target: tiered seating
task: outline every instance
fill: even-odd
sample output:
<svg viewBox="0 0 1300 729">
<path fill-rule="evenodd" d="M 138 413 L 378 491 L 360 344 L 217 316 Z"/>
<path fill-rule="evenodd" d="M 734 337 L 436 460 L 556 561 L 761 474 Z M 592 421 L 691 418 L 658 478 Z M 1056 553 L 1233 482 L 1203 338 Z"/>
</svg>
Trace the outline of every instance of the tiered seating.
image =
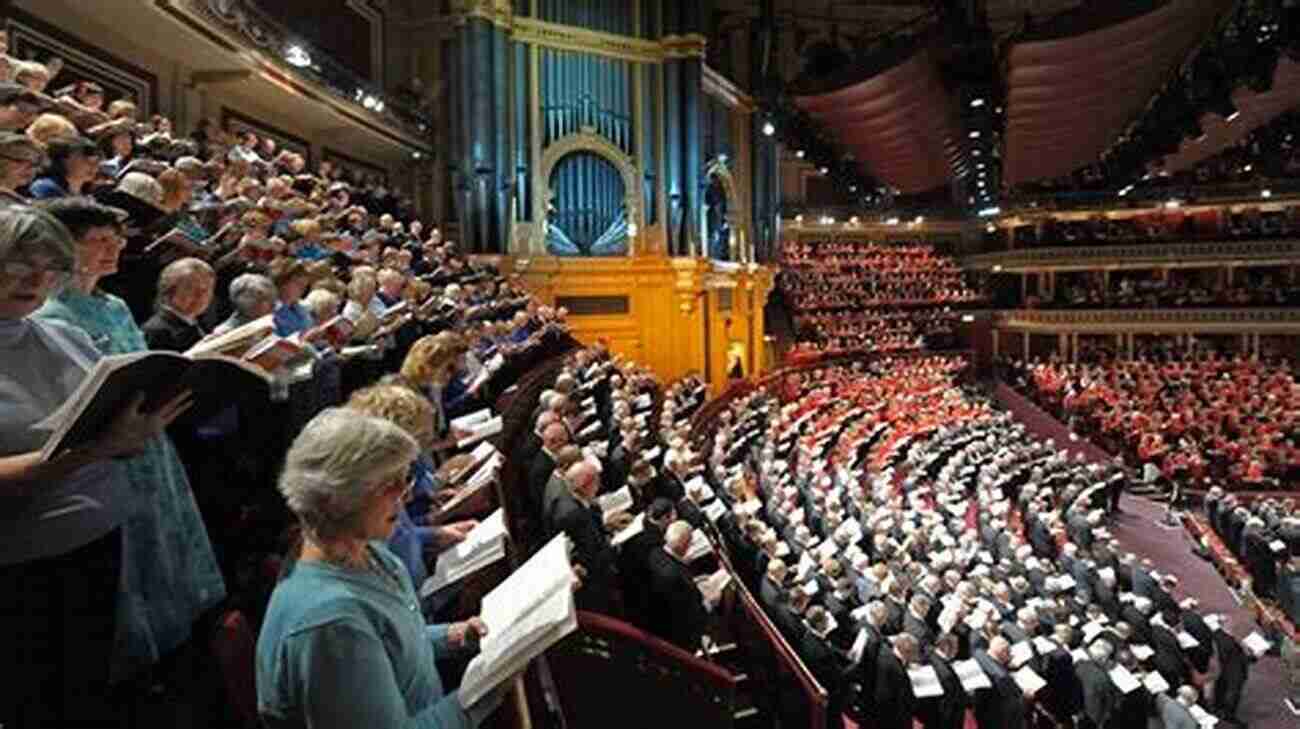
<svg viewBox="0 0 1300 729">
<path fill-rule="evenodd" d="M 1300 282 L 1288 280 L 1285 272 L 1277 269 L 1246 269 L 1236 272 L 1233 286 L 1213 285 L 1203 271 L 1186 272 L 1172 268 L 1163 279 L 1152 275 L 1111 273 L 1108 289 L 1100 271 L 1059 274 L 1056 283 L 1056 296 L 1052 298 L 1033 296 L 1029 302 L 1021 302 L 1033 308 L 1058 309 L 1080 308 L 1091 309 L 1282 307 L 1300 305 Z"/>
<path fill-rule="evenodd" d="M 969 287 L 953 259 L 939 254 L 929 245 L 882 244 L 870 241 L 837 238 L 818 241 L 786 241 L 782 246 L 780 288 L 793 317 L 796 343 L 795 356 L 872 351 L 879 352 L 950 348 L 958 315 L 951 309 L 984 300 L 982 296 Z"/>
<path fill-rule="evenodd" d="M 1155 361 L 1117 361 L 1102 365 L 1038 363 L 1010 373 L 1038 402 L 1071 423 L 1081 434 L 1096 436 L 1103 445 L 1138 465 L 1150 464 L 1162 478 L 1203 489 L 1206 480 L 1233 489 L 1261 489 L 1294 482 L 1300 453 L 1288 439 L 1300 417 L 1293 404 L 1299 392 L 1290 366 L 1210 354 L 1200 359 Z"/>
<path fill-rule="evenodd" d="M 964 361 L 930 357 L 842 365 L 771 378 L 758 391 L 736 393 L 722 412 L 712 406 L 697 417 L 697 433 L 719 453 L 709 474 L 732 509 L 717 525 L 732 563 L 757 592 L 768 615 L 831 694 L 830 705 L 864 726 L 960 726 L 967 710 L 981 726 L 1028 727 L 1033 716 L 1052 726 L 1071 726 L 1081 714 L 1096 726 L 1140 726 L 1172 702 L 1179 686 L 1198 684 L 1216 657 L 1222 666 L 1235 665 L 1242 648 L 1190 602 L 1176 597 L 1177 580 L 1122 552 L 1101 523 L 1126 475 L 1114 468 L 1072 462 L 958 384 Z M 1197 689 L 1183 691 L 1183 711 L 1235 715 L 1236 702 L 1226 678 L 1198 706 Z M 982 675 L 990 679 L 988 688 L 969 680 Z M 926 697 L 937 682 L 943 699 Z"/>
</svg>

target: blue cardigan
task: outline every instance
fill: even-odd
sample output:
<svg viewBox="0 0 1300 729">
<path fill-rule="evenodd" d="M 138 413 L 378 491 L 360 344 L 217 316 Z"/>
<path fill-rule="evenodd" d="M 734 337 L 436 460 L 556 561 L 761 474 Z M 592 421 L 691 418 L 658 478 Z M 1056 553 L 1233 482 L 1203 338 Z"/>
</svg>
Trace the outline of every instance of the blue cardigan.
<svg viewBox="0 0 1300 729">
<path fill-rule="evenodd" d="M 392 578 L 316 562 L 296 562 L 274 590 L 257 644 L 256 671 L 259 715 L 270 728 L 354 729 L 358 727 L 429 729 L 470 729 L 473 724 L 454 694 L 445 696 L 434 658 L 450 654 L 447 625 L 425 625 L 418 598 L 403 564 L 379 542 L 368 545 Z"/>
</svg>

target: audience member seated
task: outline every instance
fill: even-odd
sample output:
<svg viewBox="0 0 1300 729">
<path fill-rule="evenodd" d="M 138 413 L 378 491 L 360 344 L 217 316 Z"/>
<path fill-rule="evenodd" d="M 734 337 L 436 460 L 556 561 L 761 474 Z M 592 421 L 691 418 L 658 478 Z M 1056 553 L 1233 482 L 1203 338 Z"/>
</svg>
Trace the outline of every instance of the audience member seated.
<svg viewBox="0 0 1300 729">
<path fill-rule="evenodd" d="M 958 315 L 951 309 L 985 300 L 969 286 L 953 258 L 937 254 L 929 245 L 880 244 L 876 242 L 837 239 L 828 241 L 784 242 L 779 286 L 795 321 L 795 346 L 790 355 L 796 359 L 865 351 L 886 352 L 950 348 Z"/>
</svg>

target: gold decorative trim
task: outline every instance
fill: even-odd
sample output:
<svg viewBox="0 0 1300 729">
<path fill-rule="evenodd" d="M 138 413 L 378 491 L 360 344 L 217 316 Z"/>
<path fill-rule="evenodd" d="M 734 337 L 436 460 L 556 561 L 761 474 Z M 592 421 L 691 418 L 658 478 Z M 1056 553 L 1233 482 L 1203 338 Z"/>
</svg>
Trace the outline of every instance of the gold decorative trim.
<svg viewBox="0 0 1300 729">
<path fill-rule="evenodd" d="M 660 44 L 664 50 L 666 59 L 690 58 L 702 58 L 706 56 L 707 40 L 702 34 L 687 34 L 685 35 L 671 35 L 665 36 L 660 40 Z"/>
<path fill-rule="evenodd" d="M 732 109 L 740 109 L 747 113 L 753 113 L 758 109 L 753 97 L 744 92 L 732 81 L 705 63 L 702 68 L 702 87 L 704 92 L 719 99 Z"/>
<path fill-rule="evenodd" d="M 642 63 L 658 63 L 663 61 L 668 52 L 661 43 L 620 35 L 601 32 L 529 18 L 516 18 L 511 31 L 517 41 L 566 50 L 592 54 Z"/>
<path fill-rule="evenodd" d="M 747 222 L 749 218 L 747 208 L 738 192 L 735 180 L 724 157 L 716 157 L 706 165 L 705 180 L 717 177 L 727 201 L 727 223 L 732 233 L 729 243 L 731 261 L 739 263 L 753 262 L 753 258 Z"/>
<path fill-rule="evenodd" d="M 567 155 L 579 151 L 588 151 L 606 158 L 619 170 L 625 186 L 625 211 L 629 226 L 636 225 L 638 233 L 644 226 L 643 214 L 644 202 L 641 185 L 637 177 L 637 165 L 635 161 L 591 127 L 582 127 L 580 131 L 560 138 L 551 143 L 542 154 L 539 167 L 533 176 L 534 200 L 539 212 L 539 219 L 544 220 L 554 194 L 549 185 L 552 172 L 556 164 Z M 546 251 L 547 224 L 534 226 L 532 238 L 532 251 Z M 636 246 L 629 244 L 628 255 L 634 255 Z"/>
<path fill-rule="evenodd" d="M 1035 333 L 1076 333 L 1095 334 L 1136 333 L 1300 333 L 1300 309 L 1259 308 L 1226 309 L 1216 308 L 1198 309 L 1086 310 L 1067 310 L 1055 311 L 1033 310 L 1003 311 L 995 314 L 994 323 L 999 330 Z"/>
<path fill-rule="evenodd" d="M 514 18 L 512 3 L 508 0 L 452 0 L 451 9 L 456 24 L 462 24 L 472 17 L 480 18 L 500 27 L 507 29 L 512 27 Z"/>
<path fill-rule="evenodd" d="M 1013 273 L 1108 268 L 1112 269 L 1166 267 L 1204 267 L 1207 263 L 1265 265 L 1284 265 L 1300 263 L 1300 238 L 1262 241 L 1219 241 L 1184 243 L 1081 246 L 1054 247 L 1004 251 L 967 256 L 960 261 L 964 268 L 976 270 L 989 270 L 996 267 L 999 272 Z"/>
</svg>

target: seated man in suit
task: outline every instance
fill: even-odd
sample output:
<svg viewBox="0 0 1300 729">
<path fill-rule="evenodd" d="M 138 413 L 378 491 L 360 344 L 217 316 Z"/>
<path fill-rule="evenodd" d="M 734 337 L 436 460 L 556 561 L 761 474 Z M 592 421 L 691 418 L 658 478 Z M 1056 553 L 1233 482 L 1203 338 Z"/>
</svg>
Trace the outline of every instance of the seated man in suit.
<svg viewBox="0 0 1300 729">
<path fill-rule="evenodd" d="M 611 545 L 600 508 L 593 500 L 599 487 L 599 474 L 590 462 L 581 460 L 571 466 L 566 474 L 570 487 L 569 493 L 558 499 L 552 513 L 554 518 L 552 524 L 555 533 L 564 532 L 573 543 L 573 560 L 585 569 L 586 575 L 575 596 L 579 609 L 611 614 L 614 608 L 615 575 L 617 554 Z"/>
<path fill-rule="evenodd" d="M 161 272 L 158 283 L 157 309 L 154 315 L 141 327 L 150 349 L 185 352 L 206 335 L 197 319 L 207 310 L 212 301 L 216 279 L 213 268 L 199 258 L 182 258 L 166 266 Z"/>
<path fill-rule="evenodd" d="M 651 631 L 687 650 L 696 651 L 707 626 L 707 616 L 703 597 L 684 558 L 689 549 L 694 530 L 687 522 L 679 520 L 671 523 L 666 529 L 662 548 L 650 551 L 648 564 L 651 581 Z"/>
</svg>

